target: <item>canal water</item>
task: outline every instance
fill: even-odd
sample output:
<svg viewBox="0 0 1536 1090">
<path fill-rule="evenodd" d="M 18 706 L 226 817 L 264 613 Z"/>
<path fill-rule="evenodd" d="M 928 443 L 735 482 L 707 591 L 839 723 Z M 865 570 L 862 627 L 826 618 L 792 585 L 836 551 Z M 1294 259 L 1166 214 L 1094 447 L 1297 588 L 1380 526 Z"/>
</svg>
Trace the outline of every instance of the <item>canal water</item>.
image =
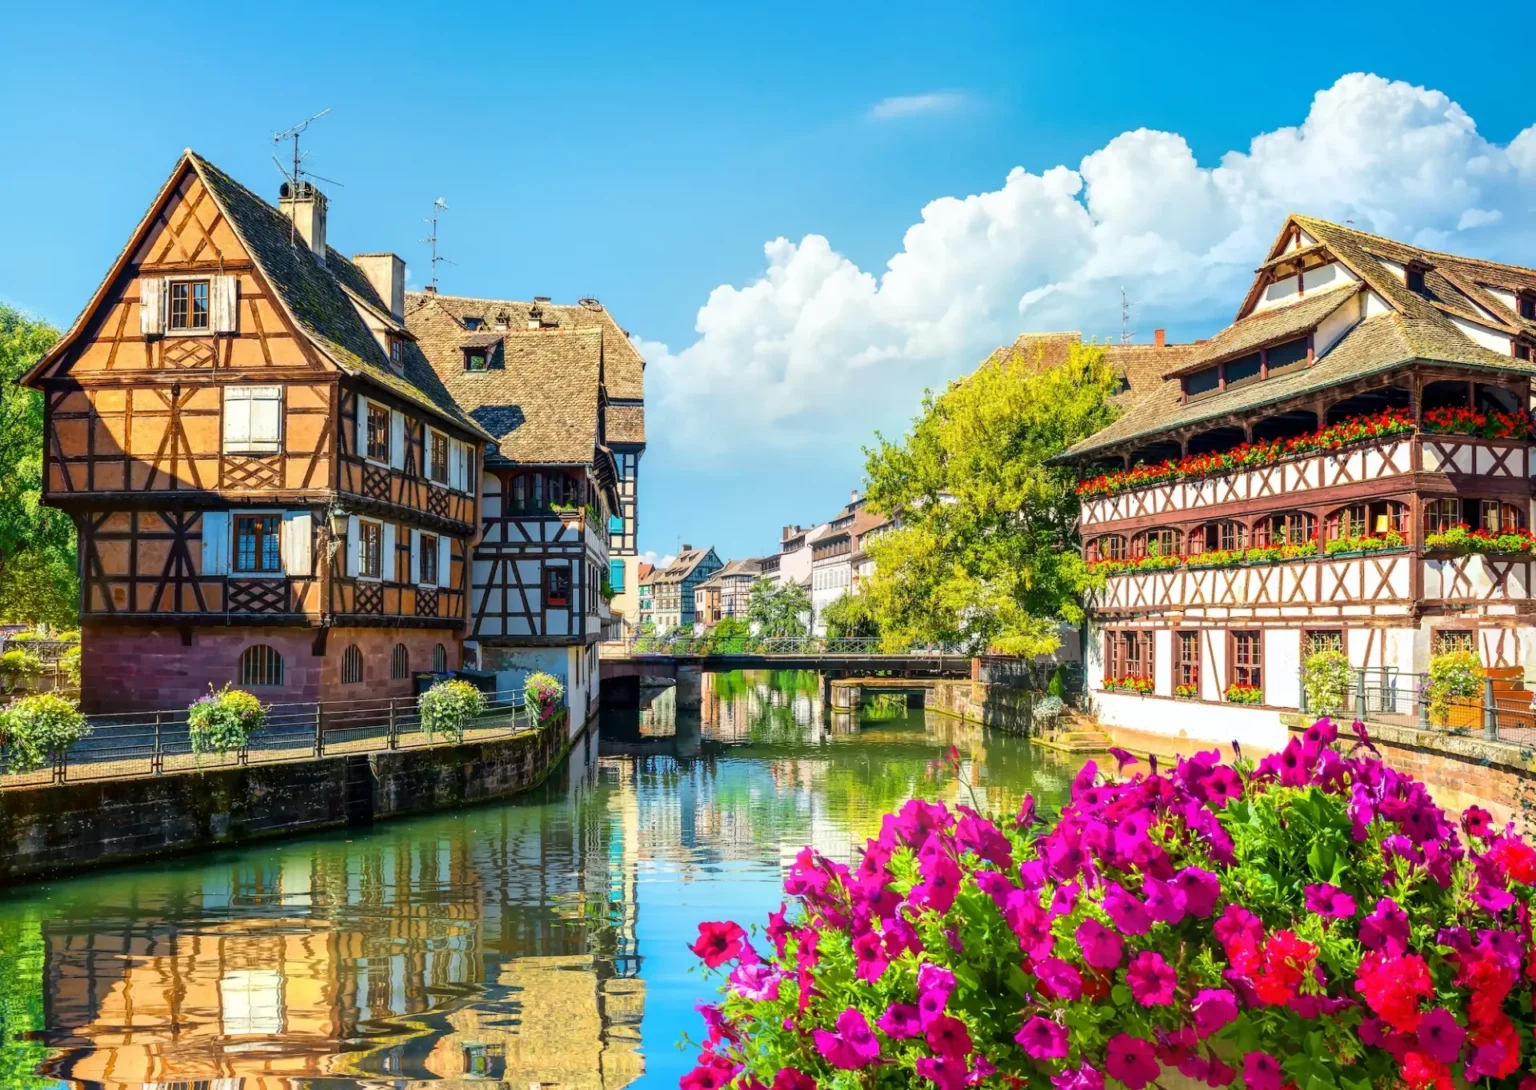
<svg viewBox="0 0 1536 1090">
<path fill-rule="evenodd" d="M 694 1004 L 714 991 L 686 948 L 702 919 L 760 920 L 779 903 L 782 870 L 805 843 L 847 862 L 885 812 L 916 793 L 1012 812 L 1026 789 L 1045 801 L 1060 798 L 1074 770 L 1027 743 L 886 698 L 856 714 L 824 715 L 814 673 L 707 675 L 702 710 L 678 714 L 671 689 L 647 694 L 642 710 L 610 709 L 543 789 L 512 802 L 300 840 L 284 841 L 0 891 L 0 1087 L 83 1087 L 224 1090 L 423 1086 L 674 1087 L 694 1052 L 678 1048 L 683 1033 L 699 1034 Z M 964 783 L 933 778 L 928 765 L 951 744 L 960 750 Z"/>
</svg>

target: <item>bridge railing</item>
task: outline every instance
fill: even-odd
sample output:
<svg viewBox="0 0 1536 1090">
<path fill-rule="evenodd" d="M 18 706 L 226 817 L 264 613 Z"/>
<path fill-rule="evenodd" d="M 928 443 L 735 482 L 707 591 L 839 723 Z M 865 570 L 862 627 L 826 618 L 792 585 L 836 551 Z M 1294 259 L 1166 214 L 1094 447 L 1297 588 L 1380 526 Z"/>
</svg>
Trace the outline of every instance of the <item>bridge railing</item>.
<svg viewBox="0 0 1536 1090">
<path fill-rule="evenodd" d="M 661 656 L 716 656 L 751 655 L 797 657 L 902 655 L 907 656 L 967 655 L 963 649 L 938 646 L 892 646 L 875 637 L 740 637 L 718 638 L 706 634 L 701 636 L 675 635 L 631 637 L 624 642 L 624 650 L 633 655 L 655 654 Z"/>
</svg>

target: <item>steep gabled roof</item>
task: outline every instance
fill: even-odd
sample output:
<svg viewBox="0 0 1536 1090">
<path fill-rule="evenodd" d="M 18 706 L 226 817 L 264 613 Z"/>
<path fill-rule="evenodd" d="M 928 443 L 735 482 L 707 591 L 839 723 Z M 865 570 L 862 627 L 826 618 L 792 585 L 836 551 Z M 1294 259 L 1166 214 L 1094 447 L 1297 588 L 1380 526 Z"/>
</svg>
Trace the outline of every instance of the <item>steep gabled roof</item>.
<svg viewBox="0 0 1536 1090">
<path fill-rule="evenodd" d="M 696 549 L 683 550 L 670 566 L 653 579 L 653 583 L 680 583 L 685 581 L 694 571 L 713 551 L 713 546 Z"/>
<path fill-rule="evenodd" d="M 1125 385 L 1112 399 L 1119 407 L 1128 408 L 1161 382 L 1163 371 L 1180 365 L 1197 346 L 1188 344 L 1121 344 L 1103 343 L 1107 362 L 1122 375 Z M 980 366 L 985 367 L 1004 360 L 1017 360 L 1038 366 L 1042 370 L 1057 366 L 1067 359 L 1073 345 L 1083 344 L 1082 334 L 1078 331 L 1025 332 L 1011 344 L 999 347 Z"/>
</svg>

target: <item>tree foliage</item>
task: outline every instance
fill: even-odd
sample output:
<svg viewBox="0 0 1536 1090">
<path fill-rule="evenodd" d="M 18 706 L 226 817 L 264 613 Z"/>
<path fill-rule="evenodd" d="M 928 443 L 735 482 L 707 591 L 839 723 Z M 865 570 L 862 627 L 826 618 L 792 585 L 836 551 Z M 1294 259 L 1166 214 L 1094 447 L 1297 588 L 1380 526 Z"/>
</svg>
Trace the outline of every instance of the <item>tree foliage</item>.
<svg viewBox="0 0 1536 1090">
<path fill-rule="evenodd" d="M 862 593 L 846 593 L 822 609 L 821 621 L 826 627 L 827 636 L 834 639 L 857 638 L 870 638 L 879 636 L 879 623 L 869 596 Z"/>
<path fill-rule="evenodd" d="M 760 637 L 797 637 L 807 634 L 806 617 L 812 609 L 811 602 L 802 588 L 792 582 L 780 584 L 769 578 L 760 578 L 751 587 L 748 605 L 748 622 Z"/>
<path fill-rule="evenodd" d="M 65 627 L 75 624 L 78 589 L 75 559 L 75 535 L 72 522 L 64 512 L 41 505 L 43 461 L 43 414 L 41 394 L 18 386 L 16 381 L 58 340 L 58 330 L 0 304 L 0 621 L 44 622 Z"/>
<path fill-rule="evenodd" d="M 866 450 L 869 507 L 901 518 L 900 528 L 873 538 L 865 547 L 877 564 L 867 592 L 883 638 L 893 645 L 953 643 L 1030 656 L 1056 650 L 1062 624 L 1082 621 L 1081 598 L 1093 583 L 1074 538 L 1079 507 L 1071 468 L 1046 464 L 1048 459 L 1108 424 L 1115 415 L 1109 399 L 1121 382 L 1102 346 L 1074 345 L 1065 361 L 1049 368 L 1013 353 L 994 359 L 938 396 L 930 392 L 909 433 L 897 443 L 878 436 L 875 447 Z"/>
</svg>

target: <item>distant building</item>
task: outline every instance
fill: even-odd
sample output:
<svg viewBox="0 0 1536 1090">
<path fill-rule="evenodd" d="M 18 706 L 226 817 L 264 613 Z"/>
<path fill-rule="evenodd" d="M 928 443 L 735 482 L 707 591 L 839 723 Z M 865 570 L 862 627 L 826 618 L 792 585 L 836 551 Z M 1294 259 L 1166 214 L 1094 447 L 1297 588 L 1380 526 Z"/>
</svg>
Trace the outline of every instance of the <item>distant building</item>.
<svg viewBox="0 0 1536 1090">
<path fill-rule="evenodd" d="M 684 544 L 676 560 L 660 574 L 652 577 L 653 622 L 660 633 L 691 628 L 695 622 L 695 591 L 699 585 L 724 566 L 712 546 L 694 550 L 690 545 Z"/>
<path fill-rule="evenodd" d="M 823 611 L 843 596 L 853 592 L 855 579 L 855 562 L 856 544 L 867 534 L 885 526 L 888 522 L 884 517 L 864 509 L 864 501 L 856 491 L 851 500 L 828 525 L 827 532 L 812 544 L 812 582 L 813 634 L 826 635 Z"/>
<path fill-rule="evenodd" d="M 762 561 L 757 559 L 733 560 L 702 583 L 695 589 L 695 624 L 710 627 L 727 617 L 745 621 L 747 616 L 752 586 L 761 576 Z"/>
<path fill-rule="evenodd" d="M 640 562 L 637 567 L 636 581 L 637 615 L 639 625 L 654 624 L 653 590 L 656 568 L 648 563 Z"/>
</svg>

